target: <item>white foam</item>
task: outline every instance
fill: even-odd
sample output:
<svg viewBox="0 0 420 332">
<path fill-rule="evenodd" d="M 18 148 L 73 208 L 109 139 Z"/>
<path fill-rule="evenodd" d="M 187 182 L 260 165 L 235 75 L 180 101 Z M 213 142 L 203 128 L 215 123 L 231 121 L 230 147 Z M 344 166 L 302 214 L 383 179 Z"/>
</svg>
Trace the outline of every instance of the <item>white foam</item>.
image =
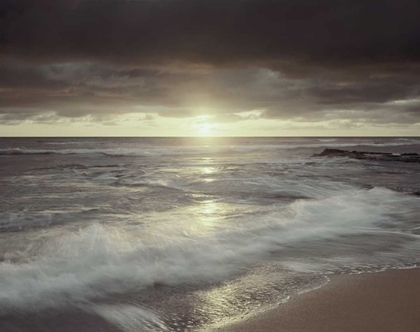
<svg viewBox="0 0 420 332">
<path fill-rule="evenodd" d="M 83 308 L 87 311 L 90 311 L 98 315 L 106 320 L 122 329 L 122 331 L 133 332 L 140 332 L 138 331 L 147 332 L 160 331 L 162 332 L 169 331 L 163 322 L 153 313 L 138 306 L 128 305 L 93 305 Z"/>
<path fill-rule="evenodd" d="M 146 238 L 139 235 L 145 232 L 143 228 L 107 226 L 96 224 L 74 233 L 45 238 L 45 243 L 36 254 L 32 252 L 28 262 L 5 261 L 0 266 L 0 310 L 38 310 L 42 308 L 69 306 L 100 299 L 108 295 L 137 291 L 158 283 L 173 285 L 198 282 L 222 280 L 240 271 L 251 264 L 271 258 L 270 252 L 286 250 L 283 259 L 287 262 L 287 248 L 314 242 L 323 244 L 322 250 L 327 250 L 329 241 L 340 236 L 378 231 L 395 223 L 395 219 L 410 215 L 409 206 L 416 206 L 417 198 L 397 193 L 384 189 L 377 188 L 370 190 L 350 190 L 336 196 L 313 200 L 304 200 L 293 203 L 285 209 L 280 207 L 247 223 L 242 223 L 236 227 L 218 228 L 215 232 L 198 235 L 185 235 L 181 224 L 171 223 L 163 225 L 158 232 L 151 232 Z"/>
<path fill-rule="evenodd" d="M 358 146 L 377 147 L 415 145 L 420 144 L 420 140 L 412 140 L 396 142 L 388 142 L 378 143 L 374 141 L 351 141 L 339 143 L 332 139 L 327 139 L 323 140 L 315 140 L 316 143 L 309 142 L 304 144 L 284 144 L 262 145 L 244 145 L 222 146 L 179 146 L 160 148 L 162 147 L 120 148 L 108 148 L 76 149 L 40 149 L 12 148 L 0 149 L 0 155 L 22 155 L 31 154 L 35 155 L 42 154 L 59 154 L 63 155 L 74 154 L 101 154 L 109 156 L 138 156 L 142 157 L 186 155 L 207 154 L 244 153 L 264 151 L 286 150 L 304 148 L 347 147 Z"/>
<path fill-rule="evenodd" d="M 35 211 L 30 214 L 26 213 L 26 211 L 14 212 L 2 215 L 0 215 L 0 231 L 11 231 L 35 227 L 47 227 L 57 223 L 62 223 L 76 221 L 80 221 L 87 213 L 98 210 L 95 208 L 87 208 L 80 206 L 81 207 L 76 207 L 58 210 L 49 210 Z"/>
</svg>

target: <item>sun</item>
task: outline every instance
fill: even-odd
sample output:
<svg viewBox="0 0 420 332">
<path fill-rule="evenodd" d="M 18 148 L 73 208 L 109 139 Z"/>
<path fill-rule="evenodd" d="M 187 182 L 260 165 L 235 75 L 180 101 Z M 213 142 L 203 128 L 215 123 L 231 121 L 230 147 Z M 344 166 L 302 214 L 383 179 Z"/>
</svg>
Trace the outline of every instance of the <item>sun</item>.
<svg viewBox="0 0 420 332">
<path fill-rule="evenodd" d="M 213 125 L 206 123 L 201 123 L 196 126 L 197 134 L 200 136 L 208 136 L 212 134 Z"/>
<path fill-rule="evenodd" d="M 212 116 L 206 115 L 202 116 L 198 116 L 195 120 L 193 124 L 193 127 L 195 131 L 197 136 L 210 136 L 214 133 L 215 125 L 212 123 L 208 123 L 207 121 L 212 118 Z"/>
</svg>

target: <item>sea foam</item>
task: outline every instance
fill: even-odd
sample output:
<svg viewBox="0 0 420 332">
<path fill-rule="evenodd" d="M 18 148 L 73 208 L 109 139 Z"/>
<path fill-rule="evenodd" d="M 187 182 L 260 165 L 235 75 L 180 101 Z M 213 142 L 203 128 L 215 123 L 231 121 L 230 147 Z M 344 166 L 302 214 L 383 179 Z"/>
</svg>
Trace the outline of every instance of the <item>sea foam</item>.
<svg viewBox="0 0 420 332">
<path fill-rule="evenodd" d="M 289 262 L 290 252 L 302 250 L 308 255 L 304 260 L 312 263 L 318 260 L 329 259 L 331 263 L 338 252 L 345 257 L 345 251 L 363 245 L 366 239 L 356 242 L 342 240 L 348 236 L 364 234 L 371 236 L 389 232 L 407 239 L 413 249 L 413 240 L 418 244 L 418 238 L 409 233 L 410 218 L 415 218 L 417 211 L 413 207 L 418 198 L 379 188 L 368 190 L 354 190 L 323 199 L 309 200 L 300 200 L 261 216 L 258 222 L 241 223 L 238 227 L 217 228 L 214 232 L 198 235 L 184 233 L 181 224 L 170 223 L 145 239 L 141 237 L 144 228 L 131 226 L 119 227 L 94 224 L 75 232 L 69 232 L 60 236 L 45 237 L 36 252 L 20 253 L 25 260 L 6 260 L 0 264 L 0 310 L 4 312 L 10 310 L 36 311 L 45 308 L 75 306 L 101 300 L 112 294 L 122 294 L 141 291 L 156 284 L 173 285 L 219 281 L 241 272 L 245 267 L 266 261 Z M 361 254 L 356 251 L 357 260 L 349 251 L 348 260 L 363 264 L 363 256 L 370 257 L 382 248 L 368 245 L 366 253 Z M 405 217 L 407 230 L 400 223 Z M 385 259 L 382 263 L 386 263 L 386 255 L 379 255 L 379 259 Z M 394 227 L 398 219 L 399 227 Z M 346 250 L 340 250 L 340 246 L 344 246 Z M 341 241 L 335 242 L 338 237 Z"/>
</svg>

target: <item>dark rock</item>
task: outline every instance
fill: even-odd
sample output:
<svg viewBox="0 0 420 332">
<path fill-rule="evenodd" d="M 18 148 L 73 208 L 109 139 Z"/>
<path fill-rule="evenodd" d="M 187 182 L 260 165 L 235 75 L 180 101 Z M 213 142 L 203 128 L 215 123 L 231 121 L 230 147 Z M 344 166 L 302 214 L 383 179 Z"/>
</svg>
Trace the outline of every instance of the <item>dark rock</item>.
<svg viewBox="0 0 420 332">
<path fill-rule="evenodd" d="M 327 148 L 319 154 L 315 154 L 314 156 L 337 156 L 343 154 L 349 153 L 349 151 L 342 150 L 338 149 L 331 149 Z"/>
<path fill-rule="evenodd" d="M 416 162 L 420 163 L 420 155 L 417 153 L 409 153 L 397 154 L 381 152 L 352 151 L 349 151 L 337 149 L 331 149 L 327 148 L 319 154 L 315 154 L 312 156 L 319 157 L 346 157 L 356 159 L 373 160 L 388 161 L 411 162 Z"/>
</svg>

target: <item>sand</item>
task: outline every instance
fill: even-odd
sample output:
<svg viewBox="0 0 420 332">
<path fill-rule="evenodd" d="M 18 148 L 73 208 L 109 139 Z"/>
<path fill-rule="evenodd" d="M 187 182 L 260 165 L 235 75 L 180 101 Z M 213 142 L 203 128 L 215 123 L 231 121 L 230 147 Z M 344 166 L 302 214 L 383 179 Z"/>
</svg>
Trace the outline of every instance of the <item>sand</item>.
<svg viewBox="0 0 420 332">
<path fill-rule="evenodd" d="M 269 331 L 288 332 L 413 332 L 420 331 L 420 268 L 410 270 L 395 270 L 373 274 L 331 276 L 331 282 L 321 288 L 298 296 L 275 309 L 243 322 L 227 326 L 216 331 L 249 332 Z"/>
</svg>

